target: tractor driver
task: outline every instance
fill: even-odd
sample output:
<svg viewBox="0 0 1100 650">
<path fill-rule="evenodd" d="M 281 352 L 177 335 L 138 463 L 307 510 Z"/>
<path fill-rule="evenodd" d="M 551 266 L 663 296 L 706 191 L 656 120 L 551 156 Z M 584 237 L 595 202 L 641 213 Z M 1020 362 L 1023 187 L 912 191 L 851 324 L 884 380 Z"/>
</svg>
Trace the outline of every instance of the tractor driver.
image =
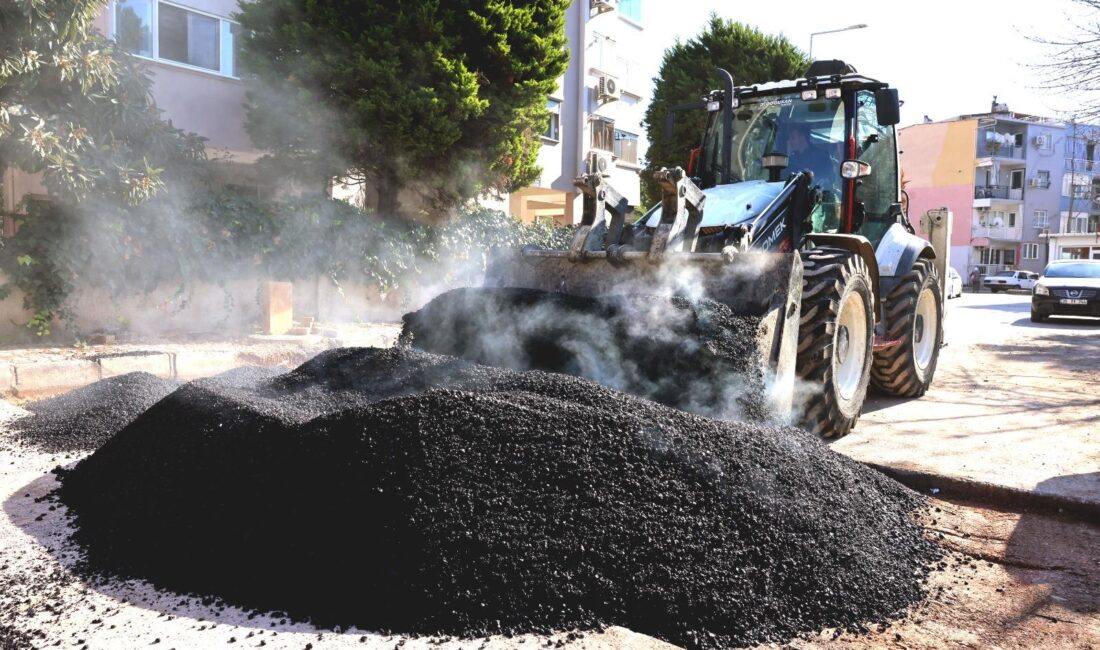
<svg viewBox="0 0 1100 650">
<path fill-rule="evenodd" d="M 839 154 L 839 144 L 821 143 L 813 139 L 808 124 L 793 121 L 788 127 L 786 139 L 787 151 L 789 158 L 788 171 L 793 172 L 808 170 L 814 173 L 814 185 L 822 190 L 821 200 L 813 215 L 815 232 L 836 231 L 839 226 L 840 202 L 840 189 L 839 160 L 834 159 L 833 153 Z"/>
<path fill-rule="evenodd" d="M 809 128 L 805 123 L 795 123 L 789 124 L 786 142 L 789 159 L 789 169 L 793 172 L 808 169 L 814 173 L 815 184 L 826 190 L 832 189 L 839 170 L 839 163 L 834 160 L 827 147 L 816 143 L 811 137 Z"/>
</svg>

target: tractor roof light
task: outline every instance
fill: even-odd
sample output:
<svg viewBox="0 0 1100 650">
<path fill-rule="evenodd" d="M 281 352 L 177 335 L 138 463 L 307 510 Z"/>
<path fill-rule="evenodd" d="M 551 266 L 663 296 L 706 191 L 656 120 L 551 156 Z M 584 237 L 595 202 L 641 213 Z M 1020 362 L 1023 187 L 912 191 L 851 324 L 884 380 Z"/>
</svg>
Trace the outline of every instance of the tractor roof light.
<svg viewBox="0 0 1100 650">
<path fill-rule="evenodd" d="M 825 88 L 825 97 L 828 99 L 836 99 L 840 98 L 842 93 L 841 88 L 837 87 Z"/>
<path fill-rule="evenodd" d="M 802 90 L 801 97 L 804 101 L 812 101 L 818 99 L 818 89 L 814 88 Z"/>
</svg>

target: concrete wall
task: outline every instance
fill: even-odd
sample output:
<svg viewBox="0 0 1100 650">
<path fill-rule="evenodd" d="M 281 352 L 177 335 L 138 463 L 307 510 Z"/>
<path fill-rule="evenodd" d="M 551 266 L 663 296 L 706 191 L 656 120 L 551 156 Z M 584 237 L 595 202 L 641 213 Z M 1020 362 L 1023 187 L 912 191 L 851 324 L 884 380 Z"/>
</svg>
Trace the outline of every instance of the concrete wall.
<svg viewBox="0 0 1100 650">
<path fill-rule="evenodd" d="M 256 332 L 260 322 L 260 280 L 239 280 L 220 285 L 206 284 L 196 286 L 181 294 L 177 284 L 165 285 L 147 294 L 116 296 L 101 288 L 78 288 L 71 306 L 74 315 L 75 335 L 128 332 L 138 337 L 183 336 L 201 334 L 214 334 L 229 337 Z M 335 323 L 393 321 L 409 310 L 418 308 L 431 297 L 427 292 L 404 296 L 397 291 L 384 297 L 372 288 L 350 282 L 338 287 L 324 276 L 311 280 L 295 281 L 293 290 L 295 318 L 312 317 L 319 322 Z M 34 337 L 25 326 L 33 314 L 23 307 L 23 294 L 17 290 L 0 302 L 0 344 L 20 342 Z M 58 322 L 53 329 L 58 334 L 63 328 Z"/>
</svg>

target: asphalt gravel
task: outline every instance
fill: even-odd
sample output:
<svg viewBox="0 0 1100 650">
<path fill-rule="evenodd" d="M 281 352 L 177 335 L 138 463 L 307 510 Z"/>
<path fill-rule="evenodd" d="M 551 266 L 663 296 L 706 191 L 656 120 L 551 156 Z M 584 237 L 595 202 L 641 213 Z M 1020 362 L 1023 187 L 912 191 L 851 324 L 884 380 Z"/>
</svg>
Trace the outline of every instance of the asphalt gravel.
<svg viewBox="0 0 1100 650">
<path fill-rule="evenodd" d="M 192 381 L 158 402 L 70 471 L 63 471 L 58 495 L 74 518 L 87 572 L 147 579 L 155 585 L 314 622 L 409 634 L 475 636 L 621 625 L 690 647 L 716 647 L 786 640 L 802 632 L 888 620 L 924 596 L 924 579 L 938 551 L 916 521 L 923 499 L 882 475 L 831 451 L 813 436 L 794 428 L 707 419 L 562 374 L 492 368 L 409 349 L 338 349 L 320 355 L 292 372 L 252 384 Z"/>
<path fill-rule="evenodd" d="M 763 358 L 758 346 L 759 317 L 732 313 L 730 307 L 712 300 L 640 294 L 614 295 L 596 298 L 518 288 L 462 288 L 443 293 L 417 311 L 405 315 L 402 340 L 422 350 L 464 358 L 479 363 L 518 370 L 539 369 L 587 378 L 613 388 L 693 412 L 728 419 L 768 420 L 771 416 L 764 393 Z"/>
<path fill-rule="evenodd" d="M 23 407 L 33 415 L 14 420 L 11 425 L 18 439 L 40 451 L 55 453 L 90 451 L 97 448 L 144 411 L 178 387 L 178 382 L 159 378 L 147 372 L 134 372 L 98 381 L 61 395 L 32 402 Z"/>
<path fill-rule="evenodd" d="M 0 650 L 32 650 L 34 647 L 30 636 L 14 628 L 0 624 Z"/>
</svg>

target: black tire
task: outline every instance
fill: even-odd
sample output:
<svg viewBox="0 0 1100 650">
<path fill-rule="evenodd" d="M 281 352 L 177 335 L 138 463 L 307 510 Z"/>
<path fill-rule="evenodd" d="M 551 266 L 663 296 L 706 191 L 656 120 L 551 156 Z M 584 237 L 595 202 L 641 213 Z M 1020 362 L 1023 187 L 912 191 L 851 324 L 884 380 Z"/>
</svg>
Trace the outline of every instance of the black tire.
<svg viewBox="0 0 1100 650">
<path fill-rule="evenodd" d="M 1032 309 L 1030 314 L 1030 318 L 1031 322 L 1036 323 L 1043 323 L 1047 321 L 1048 316 L 1040 314 L 1033 309 Z"/>
<path fill-rule="evenodd" d="M 828 247 L 818 247 L 802 253 L 804 272 L 797 364 L 797 372 L 802 381 L 800 412 L 796 413 L 798 422 L 803 428 L 824 438 L 837 438 L 847 434 L 858 420 L 866 395 L 870 375 L 874 330 L 872 285 L 867 267 L 862 258 L 845 250 Z M 841 326 L 839 322 L 844 306 L 850 304 L 853 327 Z M 859 329 L 859 323 L 863 323 L 863 336 L 852 332 Z M 861 365 L 859 356 L 850 356 L 863 352 Z M 862 299 L 861 310 L 857 300 Z"/>
<path fill-rule="evenodd" d="M 871 376 L 875 387 L 888 395 L 903 397 L 919 397 L 926 393 L 933 380 L 943 336 L 943 303 L 936 270 L 931 260 L 921 259 L 883 301 L 884 330 L 887 339 L 901 341 L 897 345 L 875 352 Z M 934 301 L 935 324 L 931 327 L 918 312 L 922 295 Z M 935 337 L 930 342 L 924 339 L 930 334 Z"/>
</svg>

